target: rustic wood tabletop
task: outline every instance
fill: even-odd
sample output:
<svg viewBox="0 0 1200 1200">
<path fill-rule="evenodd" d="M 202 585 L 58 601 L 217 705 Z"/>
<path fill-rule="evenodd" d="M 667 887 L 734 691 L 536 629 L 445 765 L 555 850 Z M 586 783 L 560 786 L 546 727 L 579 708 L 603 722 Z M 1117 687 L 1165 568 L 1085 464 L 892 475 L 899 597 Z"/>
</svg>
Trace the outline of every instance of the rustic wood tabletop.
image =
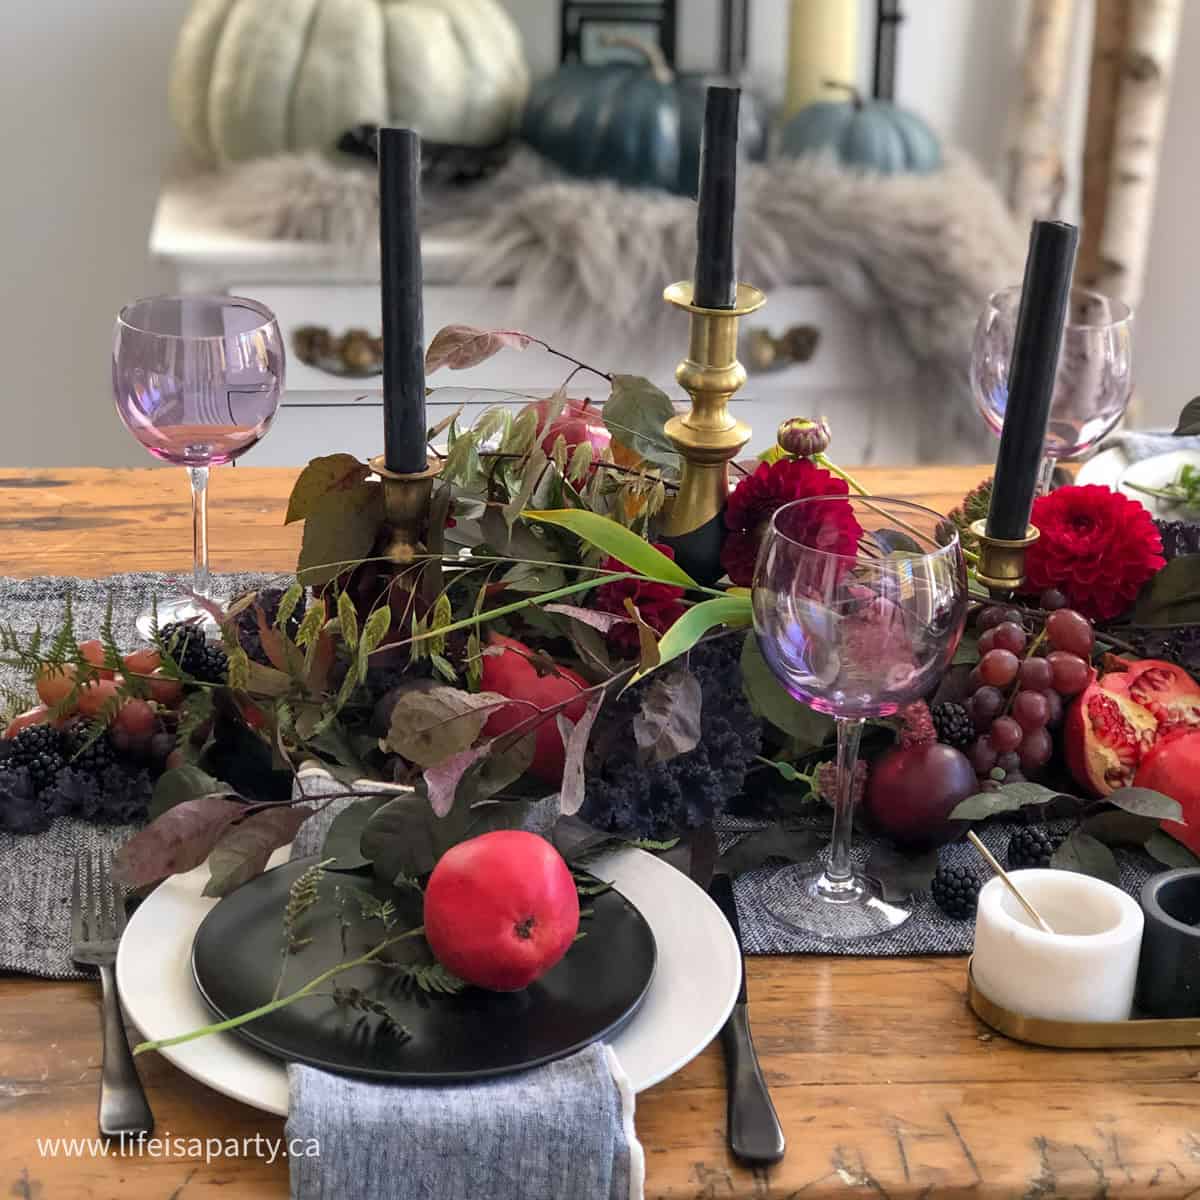
<svg viewBox="0 0 1200 1200">
<path fill-rule="evenodd" d="M 1026 1047 L 991 1034 L 966 1008 L 963 957 L 867 959 L 798 956 L 749 959 L 750 1016 L 765 1072 L 788 1140 L 786 1160 L 770 1170 L 748 1171 L 732 1161 L 725 1144 L 725 1087 L 719 1047 L 715 1044 L 673 1077 L 638 1098 L 637 1128 L 647 1154 L 648 1198 L 825 1197 L 856 1190 L 884 1197 L 1172 1197 L 1200 1195 L 1200 1118 L 1195 1114 L 1200 1051 L 1061 1052 Z M 288 1195 L 287 1163 L 255 1152 L 254 1137 L 280 1138 L 284 1123 L 210 1091 L 153 1055 L 138 1060 L 161 1135 L 179 1139 L 165 1156 L 102 1154 L 97 1146 L 70 1157 L 50 1155 L 46 1139 L 95 1137 L 100 1050 L 97 987 L 0 975 L 0 1195 L 32 1200 L 119 1197 L 123 1200 L 236 1200 Z M 0 471 L 0 574 L 100 576 L 119 570 L 188 570 L 190 555 L 186 484 L 180 471 L 91 470 Z M 292 568 L 300 530 L 280 523 L 293 471 L 239 468 L 215 473 L 210 496 L 213 570 Z M 944 512 L 983 474 L 980 468 L 870 469 L 857 473 L 876 492 L 924 500 Z M 197 1159 L 188 1139 L 249 1139 L 248 1154 Z"/>
</svg>

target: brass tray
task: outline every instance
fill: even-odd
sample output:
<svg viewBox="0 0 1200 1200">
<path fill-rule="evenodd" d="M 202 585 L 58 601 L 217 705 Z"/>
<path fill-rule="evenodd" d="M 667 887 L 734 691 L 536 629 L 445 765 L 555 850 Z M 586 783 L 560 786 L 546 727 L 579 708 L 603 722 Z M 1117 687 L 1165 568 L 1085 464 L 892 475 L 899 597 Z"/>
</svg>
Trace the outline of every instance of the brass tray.
<svg viewBox="0 0 1200 1200">
<path fill-rule="evenodd" d="M 967 997 L 970 1009 L 988 1026 L 1009 1038 L 1039 1046 L 1072 1049 L 1124 1049 L 1159 1047 L 1200 1047 L 1200 1017 L 1167 1019 L 1149 1018 L 1112 1022 L 1059 1021 L 1027 1016 L 1004 1008 L 987 998 L 976 986 L 969 960 Z"/>
</svg>

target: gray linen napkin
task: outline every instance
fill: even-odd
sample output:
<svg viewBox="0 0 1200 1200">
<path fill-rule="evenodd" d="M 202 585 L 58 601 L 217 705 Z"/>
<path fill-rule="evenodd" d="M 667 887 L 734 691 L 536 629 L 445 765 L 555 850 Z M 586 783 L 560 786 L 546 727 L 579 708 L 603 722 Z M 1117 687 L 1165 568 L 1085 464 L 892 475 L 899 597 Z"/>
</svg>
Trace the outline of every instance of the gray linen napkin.
<svg viewBox="0 0 1200 1200">
<path fill-rule="evenodd" d="M 290 1063 L 288 1138 L 319 1146 L 320 1154 L 289 1157 L 293 1200 L 545 1200 L 642 1200 L 644 1184 L 644 1153 L 634 1128 L 635 1093 L 610 1047 L 597 1043 L 570 1057 L 530 1071 L 470 1084 L 414 1086 L 389 1085 L 337 1075 Z M 317 853 L 331 820 L 353 800 L 338 800 L 303 825 L 292 847 L 293 859 Z M 322 776 L 305 772 L 304 791 L 309 796 L 321 794 Z"/>
</svg>

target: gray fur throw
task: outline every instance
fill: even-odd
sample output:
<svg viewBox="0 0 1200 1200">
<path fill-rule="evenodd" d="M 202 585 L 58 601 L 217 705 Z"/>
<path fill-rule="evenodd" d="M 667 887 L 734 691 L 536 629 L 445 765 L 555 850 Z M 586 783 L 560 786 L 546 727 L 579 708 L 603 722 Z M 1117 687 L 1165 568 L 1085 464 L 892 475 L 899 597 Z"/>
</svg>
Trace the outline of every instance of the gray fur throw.
<svg viewBox="0 0 1200 1200">
<path fill-rule="evenodd" d="M 989 445 L 966 388 L 973 327 L 987 294 L 1021 279 L 1026 234 L 1016 227 L 993 186 L 965 156 L 951 153 L 943 170 L 930 174 L 881 175 L 849 170 L 821 157 L 745 165 L 740 178 L 739 237 L 742 277 L 764 288 L 796 283 L 825 283 L 862 317 L 864 342 L 883 378 L 918 377 L 916 412 L 907 414 L 899 401 L 896 421 L 918 419 L 928 434 L 931 457 L 944 457 L 952 445 L 960 456 Z M 660 296 L 665 284 L 691 275 L 695 241 L 695 205 L 685 197 L 569 178 L 524 148 L 498 174 L 469 188 L 427 190 L 423 206 L 425 229 L 461 241 L 450 273 L 456 283 L 514 283 L 513 323 L 582 326 L 581 335 L 597 342 L 646 341 L 669 316 Z M 378 201 L 373 171 L 311 153 L 254 161 L 191 182 L 206 190 L 206 208 L 222 226 L 260 238 L 318 240 L 345 245 L 348 254 L 373 254 L 377 243 Z"/>
</svg>

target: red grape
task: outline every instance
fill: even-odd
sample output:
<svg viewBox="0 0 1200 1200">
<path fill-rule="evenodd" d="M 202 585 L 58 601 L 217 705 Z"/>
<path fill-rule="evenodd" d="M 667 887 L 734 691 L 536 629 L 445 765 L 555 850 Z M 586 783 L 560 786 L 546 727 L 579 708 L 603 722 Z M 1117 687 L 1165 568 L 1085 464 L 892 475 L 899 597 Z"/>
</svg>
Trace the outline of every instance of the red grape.
<svg viewBox="0 0 1200 1200">
<path fill-rule="evenodd" d="M 1028 733 L 1025 737 L 1020 752 L 1020 760 L 1022 768 L 1027 771 L 1034 770 L 1044 765 L 1051 756 L 1053 745 L 1050 733 L 1047 729 L 1041 728 Z"/>
<path fill-rule="evenodd" d="M 984 683 L 998 687 L 1007 687 L 1017 675 L 1020 663 L 1016 655 L 1010 651 L 1003 649 L 993 649 L 981 658 L 978 668 L 980 676 Z"/>
<path fill-rule="evenodd" d="M 998 606 L 987 606 L 980 611 L 977 621 L 977 627 L 981 632 L 989 630 L 999 624 L 1004 618 L 1004 609 Z"/>
<path fill-rule="evenodd" d="M 148 685 L 152 699 L 159 704 L 169 708 L 177 706 L 182 699 L 183 691 L 182 684 L 177 680 L 171 679 L 162 675 L 157 670 L 151 674 Z"/>
<path fill-rule="evenodd" d="M 1022 623 L 1022 614 L 1017 608 L 1008 608 L 1003 611 L 1002 623 L 1013 623 L 1019 625 Z"/>
<path fill-rule="evenodd" d="M 1000 753 L 1005 753 L 1017 750 L 1021 744 L 1023 736 L 1022 727 L 1012 717 L 1003 716 L 996 719 L 991 726 L 990 736 L 993 747 Z"/>
<path fill-rule="evenodd" d="M 1018 753 L 1011 751 L 998 756 L 996 764 L 997 768 L 1005 772 L 1006 776 L 1010 773 L 1019 770 L 1020 762 Z"/>
<path fill-rule="evenodd" d="M 985 776 L 997 763 L 997 753 L 992 744 L 990 737 L 986 735 L 976 739 L 967 752 L 967 756 L 978 775 Z"/>
<path fill-rule="evenodd" d="M 1015 697 L 1012 708 L 1012 717 L 1021 728 L 1028 733 L 1047 726 L 1050 710 L 1047 701 L 1039 691 L 1021 691 Z"/>
<path fill-rule="evenodd" d="M 163 761 L 167 759 L 174 749 L 174 739 L 171 734 L 165 731 L 159 731 L 151 737 L 148 747 L 148 751 L 151 758 L 157 761 Z"/>
<path fill-rule="evenodd" d="M 970 692 L 976 692 L 985 686 L 978 665 L 971 669 L 968 678 Z"/>
<path fill-rule="evenodd" d="M 1090 622 L 1081 614 L 1071 609 L 1061 609 L 1054 612 L 1047 618 L 1045 627 L 1048 641 L 1054 649 L 1077 655 L 1081 658 L 1089 658 L 1094 644 L 1094 633 Z"/>
<path fill-rule="evenodd" d="M 1046 699 L 1048 707 L 1048 713 L 1047 726 L 1054 729 L 1062 720 L 1064 709 L 1063 701 L 1059 693 L 1051 688 L 1043 691 L 1042 695 Z"/>
<path fill-rule="evenodd" d="M 157 717 L 154 709 L 147 701 L 139 699 L 130 699 L 121 707 L 114 721 L 114 726 L 124 731 L 135 739 L 143 737 L 152 732 L 157 724 Z"/>
<path fill-rule="evenodd" d="M 1088 663 L 1077 655 L 1059 649 L 1046 656 L 1052 671 L 1053 686 L 1063 697 L 1075 695 L 1086 687 L 1091 673 Z"/>
<path fill-rule="evenodd" d="M 970 699 L 969 706 L 972 719 L 978 732 L 985 732 L 992 722 L 1002 711 L 1004 704 L 1004 697 L 998 689 L 986 685 L 979 688 Z"/>
<path fill-rule="evenodd" d="M 994 627 L 985 631 L 978 640 L 977 650 L 981 657 L 995 648 L 996 642 L 996 631 Z"/>
<path fill-rule="evenodd" d="M 1052 670 L 1050 664 L 1045 658 L 1031 657 L 1022 662 L 1019 671 L 1020 686 L 1022 690 L 1031 691 L 1044 691 L 1052 686 Z"/>
<path fill-rule="evenodd" d="M 186 759 L 184 755 L 179 749 L 171 751 L 165 760 L 164 765 L 167 769 L 172 769 L 180 767 L 186 764 Z"/>
<path fill-rule="evenodd" d="M 1067 603 L 1067 598 L 1060 590 L 1052 588 L 1043 592 L 1039 599 L 1039 604 L 1042 609 L 1048 612 L 1052 612 L 1064 608 Z"/>
<path fill-rule="evenodd" d="M 1027 643 L 1027 637 L 1022 627 L 1018 624 L 1010 622 L 1005 622 L 995 628 L 993 632 L 993 639 L 995 647 L 1019 655 L 1024 651 Z"/>
</svg>

